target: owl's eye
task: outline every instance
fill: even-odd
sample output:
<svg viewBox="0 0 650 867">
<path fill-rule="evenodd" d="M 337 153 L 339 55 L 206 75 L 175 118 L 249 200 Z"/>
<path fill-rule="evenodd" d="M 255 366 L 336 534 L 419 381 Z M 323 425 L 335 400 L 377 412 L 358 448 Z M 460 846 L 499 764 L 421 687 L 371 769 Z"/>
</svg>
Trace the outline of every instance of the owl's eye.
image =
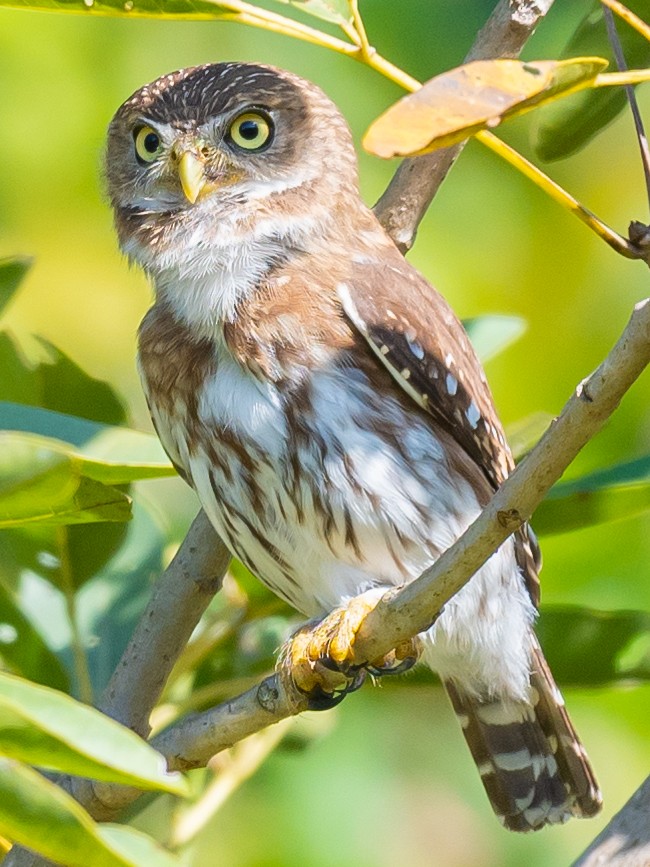
<svg viewBox="0 0 650 867">
<path fill-rule="evenodd" d="M 273 125 L 271 119 L 262 113 L 254 112 L 246 112 L 235 119 L 228 130 L 228 137 L 238 148 L 250 151 L 259 151 L 270 145 L 273 135 Z"/>
<path fill-rule="evenodd" d="M 137 129 L 134 133 L 134 137 L 136 154 L 139 160 L 145 163 L 151 163 L 160 155 L 163 149 L 163 144 L 158 133 L 150 127 L 144 126 Z"/>
</svg>

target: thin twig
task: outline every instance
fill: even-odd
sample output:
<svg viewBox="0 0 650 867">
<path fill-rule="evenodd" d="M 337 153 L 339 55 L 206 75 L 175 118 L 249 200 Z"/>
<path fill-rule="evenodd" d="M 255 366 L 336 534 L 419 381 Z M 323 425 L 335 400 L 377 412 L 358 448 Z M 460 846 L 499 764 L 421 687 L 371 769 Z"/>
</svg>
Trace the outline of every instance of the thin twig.
<svg viewBox="0 0 650 867">
<path fill-rule="evenodd" d="M 482 130 L 474 136 L 480 143 L 489 148 L 511 164 L 563 207 L 573 213 L 594 232 L 618 253 L 629 259 L 644 259 L 645 253 L 629 240 L 616 232 L 540 169 L 509 145 L 487 130 Z"/>
<path fill-rule="evenodd" d="M 644 171 L 648 201 L 650 207 L 650 153 L 642 119 L 634 89 L 631 85 L 627 84 L 625 90 L 632 114 L 638 139 L 642 163 Z M 605 7 L 603 11 L 609 39 L 619 71 L 624 72 L 628 70 L 627 64 L 616 26 L 613 14 L 610 8 Z"/>
</svg>

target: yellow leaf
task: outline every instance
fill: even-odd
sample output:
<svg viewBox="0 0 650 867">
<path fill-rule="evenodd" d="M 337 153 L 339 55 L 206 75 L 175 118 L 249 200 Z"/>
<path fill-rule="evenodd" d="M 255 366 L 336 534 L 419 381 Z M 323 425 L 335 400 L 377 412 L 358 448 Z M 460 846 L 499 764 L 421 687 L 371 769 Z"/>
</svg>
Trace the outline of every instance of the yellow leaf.
<svg viewBox="0 0 650 867">
<path fill-rule="evenodd" d="M 504 59 L 472 62 L 437 76 L 413 94 L 409 94 L 390 108 L 373 123 L 366 134 L 363 144 L 369 152 L 384 158 L 396 156 L 414 156 L 456 143 L 485 128 L 493 128 L 506 118 L 517 116 L 539 105 L 590 86 L 596 77 L 607 65 L 607 61 L 596 56 L 559 61 L 526 62 Z"/>
</svg>

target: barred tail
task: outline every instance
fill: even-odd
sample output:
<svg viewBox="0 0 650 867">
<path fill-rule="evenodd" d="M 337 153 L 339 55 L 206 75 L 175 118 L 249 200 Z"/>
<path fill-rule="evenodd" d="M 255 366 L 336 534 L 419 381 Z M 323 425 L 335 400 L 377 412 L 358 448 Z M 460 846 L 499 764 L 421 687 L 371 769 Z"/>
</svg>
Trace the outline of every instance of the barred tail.
<svg viewBox="0 0 650 867">
<path fill-rule="evenodd" d="M 601 809 L 602 797 L 587 757 L 568 716 L 562 697 L 554 681 L 540 648 L 535 642 L 532 661 L 531 690 L 534 704 L 510 701 L 483 702 L 466 694 L 451 681 L 444 684 L 463 729 L 464 735 L 477 766 L 493 809 L 506 828 L 522 832 L 537 830 L 545 825 L 566 822 L 571 816 L 591 817 Z"/>
</svg>

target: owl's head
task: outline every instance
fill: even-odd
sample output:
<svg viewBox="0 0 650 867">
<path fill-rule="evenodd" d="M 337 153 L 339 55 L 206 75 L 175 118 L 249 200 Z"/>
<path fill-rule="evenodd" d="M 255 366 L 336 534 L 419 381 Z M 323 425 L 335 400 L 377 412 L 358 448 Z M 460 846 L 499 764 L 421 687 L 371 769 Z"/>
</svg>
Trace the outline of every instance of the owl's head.
<svg viewBox="0 0 650 867">
<path fill-rule="evenodd" d="M 106 158 L 107 185 L 123 247 L 133 255 L 133 235 L 144 241 L 144 227 L 148 244 L 169 242 L 175 228 L 230 222 L 258 222 L 273 213 L 295 213 L 312 201 L 332 204 L 339 191 L 356 192 L 356 159 L 348 127 L 333 103 L 314 85 L 286 71 L 264 66 L 239 63 L 219 63 L 172 72 L 141 88 L 120 107 L 110 125 Z"/>
</svg>

